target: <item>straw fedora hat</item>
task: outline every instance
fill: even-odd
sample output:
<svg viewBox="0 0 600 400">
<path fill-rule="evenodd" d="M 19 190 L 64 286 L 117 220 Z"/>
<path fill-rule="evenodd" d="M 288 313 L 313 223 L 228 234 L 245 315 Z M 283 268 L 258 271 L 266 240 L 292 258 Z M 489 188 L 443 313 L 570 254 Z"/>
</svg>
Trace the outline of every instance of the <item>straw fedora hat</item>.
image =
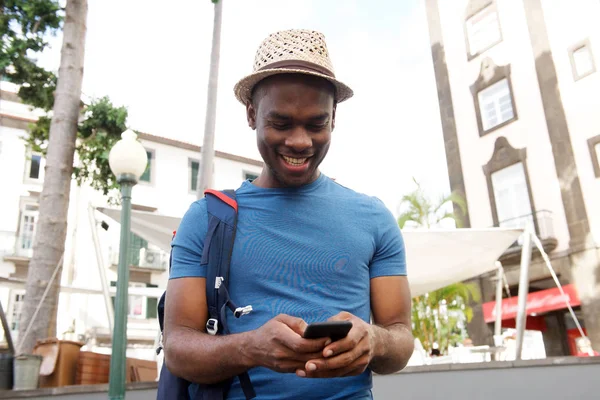
<svg viewBox="0 0 600 400">
<path fill-rule="evenodd" d="M 330 81 L 336 88 L 336 101 L 339 103 L 352 97 L 353 92 L 348 86 L 336 79 L 333 67 L 326 44 L 324 34 L 310 30 L 298 30 L 294 29 L 273 33 L 262 42 L 256 53 L 253 69 L 253 73 L 240 80 L 234 87 L 235 96 L 244 106 L 250 102 L 253 88 L 260 81 L 270 76 L 285 73 L 293 73 L 306 74 L 320 77 Z"/>
</svg>

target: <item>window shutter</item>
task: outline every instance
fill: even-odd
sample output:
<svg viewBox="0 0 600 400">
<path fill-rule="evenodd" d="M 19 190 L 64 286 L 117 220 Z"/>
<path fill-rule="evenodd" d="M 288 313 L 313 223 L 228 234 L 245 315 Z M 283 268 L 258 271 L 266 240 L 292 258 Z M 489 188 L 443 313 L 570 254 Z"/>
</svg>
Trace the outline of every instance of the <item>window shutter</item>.
<svg viewBox="0 0 600 400">
<path fill-rule="evenodd" d="M 157 314 L 157 310 L 158 300 L 157 298 L 147 297 L 146 318 L 149 319 L 155 319 L 158 317 Z M 158 286 L 159 285 L 150 284 L 146 284 L 146 287 L 151 288 L 157 288 Z"/>
</svg>

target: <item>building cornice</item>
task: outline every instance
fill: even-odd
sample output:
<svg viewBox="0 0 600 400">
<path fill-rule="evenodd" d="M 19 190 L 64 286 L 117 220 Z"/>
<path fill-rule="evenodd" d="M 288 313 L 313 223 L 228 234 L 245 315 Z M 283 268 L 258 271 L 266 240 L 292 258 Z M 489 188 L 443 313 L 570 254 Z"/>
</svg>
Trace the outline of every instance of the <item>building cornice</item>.
<svg viewBox="0 0 600 400">
<path fill-rule="evenodd" d="M 141 132 L 138 132 L 138 137 L 142 140 L 157 143 L 192 151 L 199 153 L 201 152 L 201 146 L 173 139 Z M 33 118 L 20 116 L 7 113 L 0 113 L 0 126 L 26 130 L 28 129 L 28 125 L 37 121 L 37 119 Z M 217 150 L 214 155 L 219 158 L 226 159 L 259 167 L 263 167 L 263 162 L 261 161 L 241 156 Z"/>
</svg>

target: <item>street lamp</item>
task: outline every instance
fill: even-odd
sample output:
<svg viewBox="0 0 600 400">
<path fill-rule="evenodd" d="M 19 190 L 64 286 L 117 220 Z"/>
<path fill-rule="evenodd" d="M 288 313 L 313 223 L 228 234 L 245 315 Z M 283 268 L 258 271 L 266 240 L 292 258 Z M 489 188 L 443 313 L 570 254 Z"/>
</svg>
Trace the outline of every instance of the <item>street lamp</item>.
<svg viewBox="0 0 600 400">
<path fill-rule="evenodd" d="M 121 224 L 117 286 L 115 303 L 114 326 L 110 367 L 109 388 L 109 399 L 114 400 L 120 400 L 125 398 L 127 327 L 127 318 L 130 253 L 129 249 L 130 237 L 130 218 L 132 189 L 146 169 L 147 163 L 147 155 L 145 149 L 137 139 L 137 134 L 130 129 L 122 133 L 121 138 L 112 148 L 109 155 L 109 165 L 121 188 L 122 207 L 121 214 Z"/>
</svg>

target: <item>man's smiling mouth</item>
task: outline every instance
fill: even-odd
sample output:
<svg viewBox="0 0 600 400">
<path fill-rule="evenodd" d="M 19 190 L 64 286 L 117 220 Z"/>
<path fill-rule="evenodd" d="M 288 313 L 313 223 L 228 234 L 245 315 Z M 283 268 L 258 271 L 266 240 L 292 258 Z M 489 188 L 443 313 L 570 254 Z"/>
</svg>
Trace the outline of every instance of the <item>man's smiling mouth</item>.
<svg viewBox="0 0 600 400">
<path fill-rule="evenodd" d="M 287 164 L 294 166 L 300 166 L 304 164 L 309 159 L 306 157 L 302 158 L 298 158 L 290 157 L 282 155 L 281 157 L 282 157 Z"/>
</svg>

